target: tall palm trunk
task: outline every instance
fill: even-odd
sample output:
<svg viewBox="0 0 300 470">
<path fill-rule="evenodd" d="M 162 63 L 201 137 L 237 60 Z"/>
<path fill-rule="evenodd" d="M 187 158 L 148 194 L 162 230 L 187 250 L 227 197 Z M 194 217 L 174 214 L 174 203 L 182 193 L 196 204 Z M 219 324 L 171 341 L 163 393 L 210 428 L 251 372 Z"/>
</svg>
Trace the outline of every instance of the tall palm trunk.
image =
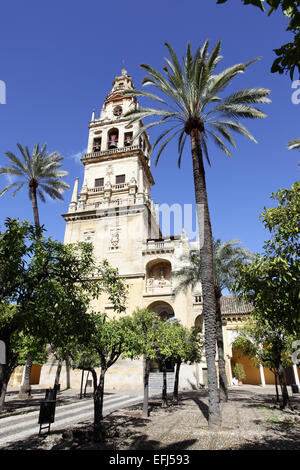
<svg viewBox="0 0 300 470">
<path fill-rule="evenodd" d="M 193 127 L 190 131 L 194 181 L 195 191 L 196 207 L 198 219 L 200 242 L 200 274 L 202 287 L 205 334 L 205 351 L 207 367 L 207 371 L 209 398 L 209 428 L 215 428 L 221 425 L 221 421 L 220 402 L 215 361 L 216 355 L 216 304 L 214 278 L 213 257 L 213 249 L 211 225 L 207 199 L 207 195 L 204 169 L 199 126 Z M 201 240 L 201 224 L 203 224 L 203 240 Z"/>
<path fill-rule="evenodd" d="M 38 185 L 38 184 L 35 180 L 31 180 L 29 184 L 32 202 L 34 217 L 35 226 L 36 228 L 40 227 L 39 216 L 37 201 L 37 196 L 36 192 Z"/>
<path fill-rule="evenodd" d="M 30 379 L 33 360 L 29 352 L 26 362 L 25 366 L 24 379 L 20 387 L 19 393 L 19 397 L 23 399 L 24 398 L 30 398 L 31 394 L 31 388 Z M 35 179 L 30 181 L 29 185 L 31 196 L 34 216 L 35 228 L 39 228 L 40 226 L 38 209 L 37 202 L 37 197 L 36 190 L 38 185 Z"/>
<path fill-rule="evenodd" d="M 227 402 L 228 400 L 228 388 L 224 355 L 224 347 L 222 326 L 221 307 L 220 301 L 222 296 L 221 289 L 216 285 L 216 315 L 217 337 L 218 363 L 219 379 L 220 396 L 220 400 Z"/>
</svg>

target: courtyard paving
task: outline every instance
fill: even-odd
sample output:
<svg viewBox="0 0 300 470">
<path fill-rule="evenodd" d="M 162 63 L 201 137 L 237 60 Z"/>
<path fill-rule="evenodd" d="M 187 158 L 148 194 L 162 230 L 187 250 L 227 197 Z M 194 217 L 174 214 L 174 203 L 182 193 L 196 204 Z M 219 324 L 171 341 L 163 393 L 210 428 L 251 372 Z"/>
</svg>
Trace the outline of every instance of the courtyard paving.
<svg viewBox="0 0 300 470">
<path fill-rule="evenodd" d="M 229 401 L 222 404 L 222 427 L 216 432 L 209 431 L 207 426 L 208 396 L 206 390 L 186 391 L 181 392 L 179 404 L 162 410 L 159 398 L 152 397 L 150 401 L 150 417 L 144 420 L 141 415 L 141 406 L 137 405 L 115 410 L 104 418 L 104 422 L 107 432 L 107 436 L 104 442 L 95 444 L 92 439 L 92 422 L 86 422 L 70 427 L 66 427 L 65 431 L 56 432 L 15 442 L 7 446 L 6 449 L 73 450 L 188 450 L 300 450 L 300 395 L 291 396 L 293 411 L 282 411 L 274 401 L 275 393 L 274 386 L 259 387 L 243 385 L 229 388 Z"/>
</svg>

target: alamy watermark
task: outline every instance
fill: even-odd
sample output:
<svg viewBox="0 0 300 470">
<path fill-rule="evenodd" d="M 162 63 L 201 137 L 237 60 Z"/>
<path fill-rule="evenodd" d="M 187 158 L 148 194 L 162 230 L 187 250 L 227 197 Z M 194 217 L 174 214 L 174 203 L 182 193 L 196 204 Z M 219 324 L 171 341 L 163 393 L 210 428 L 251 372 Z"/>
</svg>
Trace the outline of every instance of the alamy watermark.
<svg viewBox="0 0 300 470">
<path fill-rule="evenodd" d="M 297 105 L 300 104 L 300 80 L 294 80 L 292 83 L 291 87 L 296 90 L 292 93 L 291 99 L 292 103 Z"/>
<path fill-rule="evenodd" d="M 199 245 L 199 249 L 203 247 L 204 239 L 204 205 L 200 204 L 195 205 L 191 204 L 183 204 L 175 203 L 171 205 L 164 203 L 155 205 L 150 212 L 144 204 L 142 199 L 139 210 L 145 222 L 132 225 L 132 217 L 137 209 L 135 204 L 128 206 L 126 200 L 120 200 L 118 201 L 112 201 L 106 205 L 100 205 L 96 208 L 96 212 L 104 221 L 102 241 L 111 236 L 112 231 L 114 232 L 113 237 L 118 238 L 122 237 L 128 240 L 156 240 L 167 239 L 173 235 L 180 236 L 184 233 L 186 238 L 190 241 L 197 241 Z M 115 225 L 115 220 L 118 220 L 117 227 L 113 230 L 112 226 Z M 119 215 L 122 215 L 122 222 L 120 222 Z M 93 234 L 87 234 L 90 238 Z M 108 219 L 105 225 L 105 218 Z"/>
<path fill-rule="evenodd" d="M 0 80 L 0 104 L 6 104 L 6 85 L 4 81 L 2 80 Z"/>
<path fill-rule="evenodd" d="M 4 342 L 5 341 L 0 340 L 0 365 L 6 364 L 6 346 Z"/>
</svg>

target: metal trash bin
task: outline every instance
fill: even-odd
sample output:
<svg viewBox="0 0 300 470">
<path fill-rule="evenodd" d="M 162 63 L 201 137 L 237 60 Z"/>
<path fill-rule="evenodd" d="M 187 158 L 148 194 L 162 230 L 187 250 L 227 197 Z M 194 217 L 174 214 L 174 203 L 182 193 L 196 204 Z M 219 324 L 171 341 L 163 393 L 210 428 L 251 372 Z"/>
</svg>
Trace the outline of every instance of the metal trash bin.
<svg viewBox="0 0 300 470">
<path fill-rule="evenodd" d="M 292 384 L 291 386 L 293 395 L 294 394 L 298 394 L 300 393 L 299 390 L 299 386 L 295 384 Z"/>
<path fill-rule="evenodd" d="M 48 428 L 48 433 L 50 433 L 50 426 L 54 421 L 55 417 L 56 399 L 56 395 L 57 391 L 58 390 L 49 388 L 50 389 L 46 389 L 44 401 L 40 402 L 40 410 L 38 422 L 40 425 L 39 436 L 41 433 L 42 429 Z"/>
<path fill-rule="evenodd" d="M 56 398 L 57 391 L 58 390 L 54 389 L 48 388 L 50 389 L 46 389 L 45 396 L 45 401 L 54 400 L 55 402 Z"/>
</svg>

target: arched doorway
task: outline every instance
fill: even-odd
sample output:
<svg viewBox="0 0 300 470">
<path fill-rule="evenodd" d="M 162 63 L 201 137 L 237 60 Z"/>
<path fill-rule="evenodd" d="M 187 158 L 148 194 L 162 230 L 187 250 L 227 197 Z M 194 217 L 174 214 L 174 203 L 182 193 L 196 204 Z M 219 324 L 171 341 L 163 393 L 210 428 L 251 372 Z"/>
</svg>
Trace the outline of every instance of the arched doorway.
<svg viewBox="0 0 300 470">
<path fill-rule="evenodd" d="M 152 311 L 158 314 L 162 320 L 168 320 L 174 318 L 175 316 L 174 310 L 170 304 L 164 301 L 155 301 L 150 304 L 147 308 Z"/>
<path fill-rule="evenodd" d="M 147 308 L 152 311 L 158 314 L 162 321 L 171 320 L 176 317 L 174 311 L 170 304 L 166 302 L 162 301 L 155 301 L 150 304 Z M 153 373 L 158 374 L 162 372 L 162 368 L 160 362 L 156 360 L 150 360 L 150 374 Z M 170 360 L 166 362 L 167 373 L 174 374 L 174 364 L 172 360 Z M 174 377 L 168 377 L 172 379 Z"/>
</svg>

